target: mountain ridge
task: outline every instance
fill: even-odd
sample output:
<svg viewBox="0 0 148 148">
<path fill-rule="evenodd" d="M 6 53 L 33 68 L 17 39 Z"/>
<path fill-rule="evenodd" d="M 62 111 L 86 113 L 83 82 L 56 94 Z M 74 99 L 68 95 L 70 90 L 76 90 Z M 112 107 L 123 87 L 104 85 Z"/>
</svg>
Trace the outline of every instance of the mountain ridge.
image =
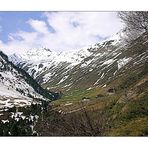
<svg viewBox="0 0 148 148">
<path fill-rule="evenodd" d="M 113 45 L 114 46 L 118 44 L 119 44 L 120 38 L 120 34 L 117 34 L 117 35 L 110 38 L 108 42 L 108 40 L 106 40 L 100 43 L 93 45 L 88 48 L 84 48 L 74 52 L 68 51 L 70 52 L 65 52 L 57 53 L 45 48 L 39 50 L 37 49 L 31 50 L 27 52 L 26 53 L 26 54 L 22 56 L 16 55 L 15 54 L 10 56 L 9 59 L 15 64 L 21 68 L 22 68 L 38 81 L 38 82 L 44 86 L 44 84 L 48 83 L 49 80 L 53 78 L 56 80 L 59 79 L 58 82 L 56 82 L 57 85 L 61 83 L 66 80 L 66 75 L 63 75 L 63 73 L 67 73 L 71 72 L 72 69 L 77 67 L 77 66 L 83 62 L 83 64 L 85 64 L 84 60 L 90 57 L 97 52 L 99 48 L 110 46 L 109 44 Z M 64 76 L 63 77 L 59 78 L 56 77 L 60 75 L 60 74 Z M 64 85 L 67 86 L 71 84 L 66 84 Z M 105 51 L 100 51 L 103 52 Z M 86 65 L 88 64 L 87 62 Z"/>
</svg>

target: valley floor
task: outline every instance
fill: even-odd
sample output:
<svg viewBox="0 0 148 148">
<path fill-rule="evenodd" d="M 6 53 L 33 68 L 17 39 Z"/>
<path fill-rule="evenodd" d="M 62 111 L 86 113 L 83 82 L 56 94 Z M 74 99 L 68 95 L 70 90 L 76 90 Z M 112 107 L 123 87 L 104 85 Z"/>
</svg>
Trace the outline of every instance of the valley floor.
<svg viewBox="0 0 148 148">
<path fill-rule="evenodd" d="M 70 92 L 64 96 L 59 100 L 52 102 L 53 109 L 45 114 L 45 120 L 39 120 L 36 126 L 36 130 L 38 130 L 41 135 L 46 136 L 147 136 L 148 134 L 148 93 L 146 87 L 140 92 L 142 93 L 137 93 L 136 90 L 131 90 L 129 89 L 126 93 L 122 90 L 118 90 L 115 92 L 108 92 L 109 88 L 95 88 L 91 90 L 81 90 L 74 92 Z M 145 82 L 147 83 L 147 79 Z"/>
</svg>

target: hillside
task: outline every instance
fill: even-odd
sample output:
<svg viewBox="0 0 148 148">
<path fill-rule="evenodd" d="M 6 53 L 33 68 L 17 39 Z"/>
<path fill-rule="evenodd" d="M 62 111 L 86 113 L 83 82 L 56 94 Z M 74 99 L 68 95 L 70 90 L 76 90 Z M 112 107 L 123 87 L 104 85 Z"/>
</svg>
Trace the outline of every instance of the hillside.
<svg viewBox="0 0 148 148">
<path fill-rule="evenodd" d="M 50 53 L 44 61 L 40 60 L 35 63 L 31 60 L 27 61 L 21 58 L 16 57 L 14 62 L 32 75 L 44 87 L 50 90 L 62 90 L 63 94 L 61 99 L 51 102 L 52 109 L 45 112 L 43 116 L 39 118 L 35 128 L 39 135 L 46 136 L 148 136 L 148 112 L 147 108 L 148 88 L 148 47 L 147 36 L 144 34 L 131 42 L 126 44 L 122 42 L 118 35 L 117 39 L 108 40 L 97 44 L 89 48 L 84 49 L 80 59 L 78 57 L 78 62 L 70 60 L 69 61 L 65 58 L 50 58 L 53 56 L 50 51 L 46 49 L 46 53 Z M 36 54 L 39 52 L 29 51 L 34 53 L 33 57 L 39 57 L 41 56 Z M 64 55 L 71 59 L 72 56 L 62 53 L 62 57 Z M 41 50 L 43 54 L 45 49 Z M 43 64 L 39 66 L 40 62 Z M 9 58 L 15 57 L 14 55 Z M 35 68 L 36 72 L 33 72 Z"/>
<path fill-rule="evenodd" d="M 2 52 L 0 50 L 0 136 L 9 136 L 32 135 L 36 134 L 36 133 L 33 128 L 34 128 L 36 122 L 42 112 L 48 108 L 49 104 L 52 100 L 58 99 L 58 93 L 56 93 L 50 92 L 44 89 L 28 74 L 23 70 L 17 67 L 11 62 L 9 61 L 7 56 Z"/>
</svg>

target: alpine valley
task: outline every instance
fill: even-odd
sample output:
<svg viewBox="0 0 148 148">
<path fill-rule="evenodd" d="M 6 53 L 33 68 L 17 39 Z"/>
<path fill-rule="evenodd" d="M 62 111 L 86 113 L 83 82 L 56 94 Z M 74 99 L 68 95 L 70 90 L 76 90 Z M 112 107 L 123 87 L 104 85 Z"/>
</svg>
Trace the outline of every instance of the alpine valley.
<svg viewBox="0 0 148 148">
<path fill-rule="evenodd" d="M 144 136 L 148 135 L 148 52 L 148 45 L 147 34 L 143 34 L 129 43 L 123 41 L 124 32 L 120 32 L 111 38 L 91 46 L 83 48 L 79 50 L 70 51 L 56 52 L 46 48 L 38 49 L 31 49 L 26 51 L 22 54 L 13 54 L 8 57 L 0 51 L 0 90 L 1 124 L 5 130 L 1 130 L 1 135 L 16 135 L 20 129 L 18 128 L 23 126 L 22 130 L 18 135 L 31 135 L 54 136 Z M 14 126 L 14 128 L 9 128 L 11 122 Z M 24 128 L 24 121 L 26 124 Z"/>
</svg>

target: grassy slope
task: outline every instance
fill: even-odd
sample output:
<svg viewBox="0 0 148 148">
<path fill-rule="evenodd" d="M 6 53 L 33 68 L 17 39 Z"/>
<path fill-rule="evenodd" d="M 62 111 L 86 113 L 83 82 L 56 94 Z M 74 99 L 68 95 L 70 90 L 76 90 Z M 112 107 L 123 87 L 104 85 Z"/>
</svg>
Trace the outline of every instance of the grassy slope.
<svg viewBox="0 0 148 148">
<path fill-rule="evenodd" d="M 109 123 L 109 127 L 107 126 L 102 135 L 113 136 L 139 136 L 143 135 L 144 136 L 148 135 L 148 80 L 147 71 L 145 68 L 140 71 L 138 68 L 139 74 L 134 71 L 129 72 L 129 74 L 116 79 L 110 83 L 108 84 L 106 88 L 94 88 L 91 90 L 82 90 L 71 92 L 68 93 L 63 96 L 61 100 L 56 100 L 58 101 L 53 102 L 53 104 L 56 110 L 60 111 L 64 114 L 71 114 L 71 116 L 73 112 L 78 113 L 82 111 L 82 109 L 81 111 L 82 106 L 86 108 L 86 111 L 91 112 L 91 116 L 93 116 L 92 120 L 96 120 L 97 117 L 98 119 L 97 113 L 102 112 L 104 112 L 107 118 Z M 116 88 L 116 93 L 112 94 L 107 94 L 107 90 L 112 87 Z M 95 98 L 99 94 L 103 95 L 102 96 L 102 97 Z M 81 101 L 85 96 L 85 100 Z"/>
</svg>

